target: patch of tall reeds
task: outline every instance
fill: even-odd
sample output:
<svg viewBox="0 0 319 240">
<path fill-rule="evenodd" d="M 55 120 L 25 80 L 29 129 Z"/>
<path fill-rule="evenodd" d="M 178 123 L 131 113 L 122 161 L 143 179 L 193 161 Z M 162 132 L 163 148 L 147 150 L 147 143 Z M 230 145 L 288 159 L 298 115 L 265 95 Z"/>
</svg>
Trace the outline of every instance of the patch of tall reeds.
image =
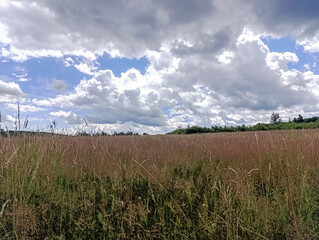
<svg viewBox="0 0 319 240">
<path fill-rule="evenodd" d="M 7 138 L 0 138 L 0 239 L 319 239 L 319 233 L 319 130 L 302 130 L 298 131 L 231 133 L 182 136 L 128 136 L 76 137 L 55 135 L 47 136 L 23 136 Z"/>
</svg>

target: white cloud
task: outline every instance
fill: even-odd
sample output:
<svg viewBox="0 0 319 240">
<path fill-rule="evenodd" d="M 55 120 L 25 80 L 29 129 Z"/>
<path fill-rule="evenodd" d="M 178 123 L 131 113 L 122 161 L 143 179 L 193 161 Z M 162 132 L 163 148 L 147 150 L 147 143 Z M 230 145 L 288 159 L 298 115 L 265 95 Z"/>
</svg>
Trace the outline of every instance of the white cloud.
<svg viewBox="0 0 319 240">
<path fill-rule="evenodd" d="M 19 74 L 13 73 L 11 74 L 18 79 L 17 81 L 21 82 L 25 82 L 30 81 L 30 79 L 26 77 L 29 75 L 27 73 L 23 74 Z"/>
<path fill-rule="evenodd" d="M 26 78 L 19 78 L 18 81 L 21 82 L 26 82 L 30 81 L 30 79 Z"/>
<path fill-rule="evenodd" d="M 57 2 L 47 1 L 43 0 L 41 3 L 32 1 L 26 1 L 16 4 L 12 1 L 6 1 L 6 4 L 0 10 L 0 22 L 8 28 L 7 38 L 11 41 L 12 50 L 16 52 L 8 56 L 12 58 L 16 54 L 16 60 L 20 60 L 37 50 L 37 54 L 50 55 L 65 54 L 70 53 L 82 55 L 84 48 L 88 52 L 101 54 L 105 51 L 111 54 L 116 54 L 130 56 L 142 56 L 147 49 L 153 49 L 161 45 L 163 39 L 175 34 L 177 29 L 181 30 L 185 26 L 193 27 L 193 20 L 202 19 L 210 13 L 214 8 L 210 0 L 203 0 L 200 4 L 196 1 L 191 1 L 180 4 L 176 2 L 166 1 L 159 2 L 153 1 L 148 3 L 144 1 L 137 1 L 128 4 L 125 2 L 119 1 L 112 3 L 88 2 L 70 1 L 61 5 Z M 74 8 L 76 4 L 78 7 L 76 12 Z M 53 50 L 58 50 L 58 52 L 49 52 Z M 50 29 L 49 33 L 46 29 Z"/>
<path fill-rule="evenodd" d="M 16 118 L 10 115 L 6 114 L 1 114 L 1 123 L 2 123 L 1 127 L 4 128 L 4 125 L 2 124 L 10 123 L 14 123 L 16 119 Z"/>
<path fill-rule="evenodd" d="M 303 46 L 306 51 L 313 52 L 319 52 L 319 35 L 317 35 L 311 38 L 307 38 L 303 40 L 299 41 L 298 42 L 299 45 Z"/>
<path fill-rule="evenodd" d="M 283 117 L 288 119 L 287 113 L 300 112 L 318 98 L 318 75 L 306 73 L 295 70 L 288 70 L 287 63 L 292 62 L 298 62 L 298 57 L 293 53 L 286 52 L 280 53 L 270 52 L 268 47 L 254 34 L 245 30 L 240 38 L 236 38 L 232 49 L 220 51 L 213 47 L 201 52 L 202 43 L 183 44 L 165 43 L 159 51 L 149 51 L 147 57 L 151 63 L 144 76 L 137 69 L 130 69 L 119 77 L 115 77 L 111 70 L 101 70 L 94 73 L 91 79 L 81 81 L 70 94 L 44 100 L 33 99 L 34 104 L 46 106 L 53 106 L 67 109 L 74 108 L 87 111 L 86 117 L 94 126 L 107 126 L 111 129 L 121 126 L 121 130 L 128 122 L 141 132 L 148 127 L 154 127 L 153 132 L 169 131 L 181 125 L 200 125 L 204 126 L 219 125 L 252 124 L 262 121 L 268 121 L 272 111 L 279 111 Z M 227 64 L 217 59 L 223 54 L 232 60 Z M 215 35 L 208 35 L 205 41 L 209 42 L 215 39 Z M 162 110 L 167 107 L 168 113 Z"/>
<path fill-rule="evenodd" d="M 120 123 L 132 121 L 146 125 L 165 125 L 165 120 L 159 102 L 157 91 L 153 92 L 152 79 L 148 79 L 134 69 L 130 69 L 120 78 L 115 77 L 110 70 L 102 70 L 95 74 L 94 77 L 88 80 L 83 80 L 75 87 L 74 92 L 68 95 L 60 95 L 55 98 L 44 100 L 38 100 L 34 99 L 33 103 L 41 106 L 56 106 L 64 108 L 78 108 L 87 110 L 90 113 L 84 117 L 93 123 Z"/>
<path fill-rule="evenodd" d="M 9 37 L 8 36 L 8 27 L 3 24 L 0 21 L 0 43 L 9 44 L 11 41 Z"/>
<path fill-rule="evenodd" d="M 69 67 L 73 65 L 74 64 L 74 60 L 70 57 L 67 57 L 64 61 L 64 65 L 67 67 Z"/>
<path fill-rule="evenodd" d="M 218 60 L 220 63 L 229 64 L 230 64 L 232 59 L 233 59 L 234 55 L 234 53 L 229 51 L 225 51 L 220 55 L 218 56 Z"/>
<path fill-rule="evenodd" d="M 79 70 L 79 71 L 89 75 L 93 75 L 94 73 L 97 69 L 97 68 L 93 63 L 89 63 L 91 64 L 80 62 L 82 63 L 76 64 L 73 66 Z"/>
<path fill-rule="evenodd" d="M 59 91 L 64 90 L 67 86 L 68 85 L 64 82 L 66 81 L 61 80 L 53 79 L 53 85 L 54 89 L 59 90 Z"/>
<path fill-rule="evenodd" d="M 61 51 L 57 50 L 44 49 L 40 50 L 23 50 L 16 48 L 12 46 L 6 47 L 1 47 L 1 45 L 0 44 L 1 50 L 1 56 L 5 58 L 9 58 L 15 61 L 19 62 L 23 62 L 31 58 L 50 57 L 54 57 L 59 58 L 63 57 L 63 55 Z"/>
<path fill-rule="evenodd" d="M 19 104 L 20 110 L 20 112 L 27 112 L 25 113 L 32 112 L 37 112 L 46 110 L 47 109 L 43 108 L 27 104 Z M 18 107 L 18 105 L 16 104 L 10 103 L 6 103 L 5 105 L 6 107 L 11 109 L 17 111 Z"/>
<path fill-rule="evenodd" d="M 126 123 L 105 124 L 94 124 L 90 123 L 88 127 L 86 126 L 81 125 L 80 127 L 76 128 L 75 127 L 71 133 L 75 134 L 78 132 L 82 132 L 84 128 L 86 132 L 96 133 L 104 131 L 105 132 L 109 134 L 112 134 L 116 132 L 118 133 L 121 132 L 137 132 L 141 134 L 143 133 L 152 134 L 163 134 L 167 132 L 166 128 L 155 126 L 147 126 L 139 124 L 132 122 L 124 122 Z"/>
<path fill-rule="evenodd" d="M 0 11 L 0 41 L 4 43 L 10 43 L 11 48 L 2 50 L 4 56 L 20 61 L 26 60 L 30 57 L 50 56 L 61 57 L 68 54 L 85 57 L 92 60 L 96 60 L 96 54 L 100 55 L 107 51 L 112 56 L 140 57 L 150 50 L 158 51 L 164 42 L 171 42 L 184 37 L 189 44 L 196 42 L 197 52 L 213 49 L 230 48 L 244 28 L 249 28 L 256 32 L 276 36 L 286 36 L 290 34 L 304 43 L 307 49 L 314 51 L 317 47 L 317 42 L 315 38 L 319 27 L 318 6 L 316 0 L 299 1 L 295 0 L 285 0 L 281 1 L 273 0 L 266 1 L 246 0 L 235 1 L 231 0 L 189 0 L 182 3 L 178 0 L 151 1 L 139 0 L 129 3 L 125 1 L 108 2 L 77 0 L 71 0 L 66 3 L 47 0 L 35 1 L 16 1 L 2 0 Z M 212 41 L 211 35 L 215 35 L 214 41 L 207 42 L 205 35 Z"/>
<path fill-rule="evenodd" d="M 319 6 L 315 0 L 298 1 L 294 0 L 270 1 L 242 0 L 237 1 L 229 0 L 189 0 L 182 3 L 178 0 L 149 1 L 139 0 L 130 2 L 122 1 L 106 2 L 96 1 L 72 0 L 63 2 L 46 0 L 36 1 L 15 1 L 3 0 L 0 4 L 0 43 L 2 58 L 10 58 L 16 61 L 24 61 L 32 57 L 51 56 L 62 58 L 66 67 L 74 66 L 80 71 L 89 75 L 91 79 L 84 79 L 69 93 L 64 93 L 50 98 L 32 99 L 31 103 L 38 106 L 57 107 L 64 110 L 52 112 L 52 116 L 64 118 L 67 123 L 79 123 L 81 119 L 69 108 L 75 108 L 85 112 L 85 116 L 96 127 L 118 128 L 123 129 L 130 127 L 137 129 L 144 127 L 153 132 L 176 127 L 182 124 L 212 125 L 217 124 L 251 124 L 260 121 L 267 121 L 271 112 L 275 110 L 283 114 L 292 114 L 296 111 L 302 113 L 307 106 L 314 105 L 319 96 L 318 75 L 311 72 L 309 66 L 316 67 L 316 61 L 305 67 L 310 71 L 306 72 L 289 69 L 287 64 L 299 62 L 297 54 L 290 52 L 270 52 L 269 48 L 261 41 L 260 36 L 282 37 L 289 35 L 310 52 L 318 52 Z M 119 77 L 115 77 L 111 70 L 100 70 L 96 59 L 105 52 L 113 56 L 135 57 L 146 56 L 150 63 L 145 75 L 134 69 L 130 69 Z M 0 96 L 13 97 L 23 93 L 16 83 L 0 81 Z M 63 80 L 53 80 L 54 89 L 62 90 L 67 86 Z M 75 56 L 82 56 L 80 63 Z"/>
<path fill-rule="evenodd" d="M 51 112 L 50 115 L 54 117 L 60 117 L 64 119 L 67 124 L 83 124 L 84 122 L 84 120 L 80 117 L 75 114 L 75 113 L 70 111 L 68 112 L 60 110 L 61 111 L 55 112 Z"/>
<path fill-rule="evenodd" d="M 10 98 L 14 99 L 15 98 L 24 97 L 25 95 L 22 91 L 20 87 L 17 83 L 11 82 L 5 82 L 1 80 L 0 81 L 0 100 L 3 99 L 10 99 Z"/>
<path fill-rule="evenodd" d="M 294 53 L 290 52 L 268 52 L 266 57 L 267 65 L 272 69 L 284 69 L 286 72 L 288 69 L 288 65 L 286 65 L 290 62 L 295 63 L 297 63 L 299 60 L 298 56 Z"/>
</svg>

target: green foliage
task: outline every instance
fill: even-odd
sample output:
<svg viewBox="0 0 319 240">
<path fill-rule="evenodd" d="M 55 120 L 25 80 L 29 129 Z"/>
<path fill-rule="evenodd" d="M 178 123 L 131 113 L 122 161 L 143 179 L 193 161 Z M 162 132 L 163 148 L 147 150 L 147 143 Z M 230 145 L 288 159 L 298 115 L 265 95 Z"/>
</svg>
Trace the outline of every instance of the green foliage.
<svg viewBox="0 0 319 240">
<path fill-rule="evenodd" d="M 304 121 L 303 117 L 299 114 L 298 118 L 294 118 L 293 121 L 293 122 L 300 123 Z"/>
<path fill-rule="evenodd" d="M 114 131 L 113 136 L 126 136 L 126 135 L 130 136 L 134 135 L 138 135 L 140 134 L 130 131 L 125 132 L 121 131 L 123 132 L 115 132 Z"/>
<path fill-rule="evenodd" d="M 272 124 L 276 124 L 281 122 L 282 121 L 280 117 L 279 113 L 274 113 L 274 111 L 271 115 L 270 119 L 270 123 Z"/>
<path fill-rule="evenodd" d="M 310 129 L 319 128 L 319 117 L 315 117 L 303 119 L 300 114 L 296 120 L 296 118 L 291 122 L 283 122 L 276 118 L 275 122 L 270 124 L 264 123 L 258 123 L 252 126 L 247 126 L 243 125 L 234 127 L 235 126 L 223 126 L 225 127 L 217 126 L 212 126 L 211 128 L 195 126 L 184 128 L 179 128 L 167 134 L 183 134 L 206 133 L 229 132 L 233 132 L 256 131 L 278 130 L 299 129 Z"/>
</svg>

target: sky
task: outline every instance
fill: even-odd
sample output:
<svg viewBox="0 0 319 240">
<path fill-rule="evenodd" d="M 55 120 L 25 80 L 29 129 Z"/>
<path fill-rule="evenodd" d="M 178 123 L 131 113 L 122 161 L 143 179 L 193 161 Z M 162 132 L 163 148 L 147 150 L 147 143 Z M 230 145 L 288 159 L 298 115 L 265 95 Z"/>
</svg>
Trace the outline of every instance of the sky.
<svg viewBox="0 0 319 240">
<path fill-rule="evenodd" d="M 269 122 L 271 113 L 276 111 L 285 122 L 301 114 L 305 117 L 319 116 L 319 0 L 165 0 L 108 0 L 65 0 L 0 0 L 0 107 L 2 128 L 15 129 L 19 102 L 22 122 L 27 118 L 29 122 L 26 130 L 37 130 L 46 131 L 54 120 L 58 132 L 75 133 L 79 131 L 96 132 L 104 131 L 109 133 L 124 131 L 154 134 L 166 133 L 177 128 L 195 125 L 209 127 L 213 125 L 227 126 L 252 125 L 261 122 Z"/>
</svg>

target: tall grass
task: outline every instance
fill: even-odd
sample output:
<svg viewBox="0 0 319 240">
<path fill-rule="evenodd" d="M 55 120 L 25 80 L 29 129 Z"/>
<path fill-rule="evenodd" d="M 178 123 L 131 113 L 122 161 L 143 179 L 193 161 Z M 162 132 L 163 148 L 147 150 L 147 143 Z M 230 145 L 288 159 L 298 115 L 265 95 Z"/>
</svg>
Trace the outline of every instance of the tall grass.
<svg viewBox="0 0 319 240">
<path fill-rule="evenodd" d="M 302 130 L 296 131 L 232 133 L 179 136 L 119 136 L 97 137 L 31 136 L 0 138 L 0 239 L 319 239 L 319 130 Z"/>
</svg>

